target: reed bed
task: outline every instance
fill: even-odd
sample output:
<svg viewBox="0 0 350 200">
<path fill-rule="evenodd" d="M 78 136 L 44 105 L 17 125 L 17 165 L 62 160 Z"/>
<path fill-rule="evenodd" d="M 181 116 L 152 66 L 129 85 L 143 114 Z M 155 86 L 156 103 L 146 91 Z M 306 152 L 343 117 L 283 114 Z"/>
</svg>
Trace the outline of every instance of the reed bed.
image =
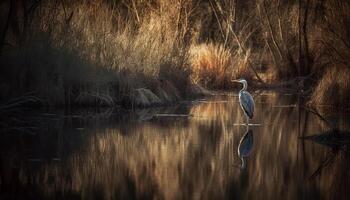
<svg viewBox="0 0 350 200">
<path fill-rule="evenodd" d="M 297 83 L 305 91 L 311 91 L 315 86 L 320 93 L 319 79 L 326 76 L 332 65 L 345 70 L 349 67 L 349 16 L 348 11 L 350 4 L 343 0 L 321 2 L 314 0 L 304 0 L 296 2 L 285 2 L 268 0 L 239 2 L 235 1 L 219 1 L 213 0 L 205 2 L 195 0 L 155 1 L 148 0 L 142 1 L 127 0 L 119 2 L 105 0 L 85 1 L 59 1 L 50 0 L 41 2 L 5 1 L 0 5 L 2 21 L 0 25 L 1 37 L 0 55 L 1 69 L 0 88 L 2 92 L 0 98 L 2 102 L 33 91 L 47 105 L 82 105 L 109 106 L 119 104 L 133 105 L 136 89 L 144 88 L 159 97 L 164 95 L 181 97 L 192 96 L 190 86 L 196 83 L 210 89 L 227 89 L 232 87 L 230 80 L 237 78 L 246 78 L 252 85 L 267 86 L 271 83 L 275 85 L 293 80 L 302 81 L 306 84 Z M 321 104 L 340 104 L 329 98 L 319 98 L 313 94 L 309 94 L 311 101 Z M 176 88 L 168 92 L 162 84 L 171 85 Z M 338 92 L 346 88 L 332 88 Z"/>
</svg>

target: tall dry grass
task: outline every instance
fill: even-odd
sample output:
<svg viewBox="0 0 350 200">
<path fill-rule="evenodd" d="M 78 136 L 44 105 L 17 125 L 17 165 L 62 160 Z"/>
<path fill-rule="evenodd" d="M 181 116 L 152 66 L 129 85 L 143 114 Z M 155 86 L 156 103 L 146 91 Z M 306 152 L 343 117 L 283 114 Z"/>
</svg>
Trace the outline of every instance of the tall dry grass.
<svg viewBox="0 0 350 200">
<path fill-rule="evenodd" d="M 161 83 L 158 79 L 165 75 L 170 76 L 160 70 L 161 66 L 166 66 L 168 72 L 172 72 L 174 77 L 178 76 L 179 80 L 169 79 L 173 82 L 180 80 L 187 79 L 184 58 L 179 56 L 183 50 L 183 38 L 187 30 L 177 25 L 188 19 L 179 17 L 183 8 L 180 0 L 174 5 L 160 0 L 157 5 L 146 7 L 143 15 L 135 19 L 126 17 L 132 17 L 137 8 L 131 8 L 123 12 L 123 6 L 105 1 L 96 1 L 92 2 L 78 1 L 71 4 L 54 1 L 40 2 L 38 7 L 32 14 L 31 22 L 29 26 L 29 31 L 25 33 L 25 40 L 18 46 L 5 48 L 0 60 L 6 67 L 1 69 L 5 79 L 0 80 L 4 87 L 10 88 L 2 97 L 15 96 L 28 91 L 33 92 L 50 105 L 69 105 L 73 104 L 92 105 L 111 105 L 122 102 L 129 103 L 133 101 L 133 91 L 138 88 L 146 88 L 155 93 Z M 7 40 L 17 42 L 18 38 L 13 34 L 9 34 Z M 181 89 L 185 89 L 187 81 L 177 85 Z"/>
<path fill-rule="evenodd" d="M 23 5 L 30 8 L 31 2 L 20 1 L 0 3 L 0 9 L 5 11 L 12 7 L 15 13 L 3 12 L 1 16 L 7 19 L 0 23 L 1 39 L 1 64 L 8 67 L 0 68 L 3 75 L 0 80 L 3 91 L 2 97 L 15 96 L 28 92 L 36 92 L 39 97 L 52 105 L 86 101 L 104 105 L 133 101 L 135 89 L 145 88 L 159 96 L 162 82 L 172 83 L 183 97 L 189 94 L 186 88 L 192 83 L 198 83 L 209 88 L 229 88 L 231 78 L 246 78 L 251 83 L 267 84 L 291 80 L 305 80 L 304 89 L 308 89 L 314 86 L 328 67 L 338 65 L 349 66 L 349 15 L 347 11 L 350 6 L 348 2 L 338 0 L 321 2 L 315 0 L 287 1 L 262 0 L 258 1 L 213 1 L 179 0 L 172 1 L 156 0 L 136 1 L 132 0 L 118 1 L 97 0 L 93 1 L 59 1 L 49 0 L 44 2 L 36 2 L 28 14 L 19 8 Z"/>
<path fill-rule="evenodd" d="M 254 80 L 254 76 L 251 72 L 248 66 L 248 60 L 250 56 L 249 52 L 246 53 L 246 55 L 238 54 L 232 54 L 230 50 L 226 48 L 223 45 L 210 43 L 206 44 L 192 45 L 189 50 L 189 64 L 191 68 L 191 80 L 195 83 L 201 84 L 209 88 L 220 89 L 227 89 L 232 87 L 232 79 L 244 78 L 249 81 Z"/>
<path fill-rule="evenodd" d="M 327 1 L 321 11 L 323 16 L 318 19 L 319 24 L 317 27 L 316 31 L 312 32 L 310 37 L 314 39 L 310 43 L 310 47 L 314 56 L 314 66 L 312 70 L 313 73 L 317 74 L 315 88 L 311 95 L 310 104 L 325 106 L 334 106 L 343 110 L 348 109 L 349 105 L 348 100 L 350 96 L 350 88 L 349 84 L 350 70 L 349 71 L 350 63 L 350 47 L 349 43 L 350 33 L 350 29 L 348 25 L 350 21 L 350 16 L 348 11 L 350 8 L 350 3 L 346 1 Z"/>
<path fill-rule="evenodd" d="M 231 53 L 222 46 L 211 43 L 209 44 L 202 44 L 190 47 L 189 52 L 189 56 L 190 54 L 189 60 L 192 72 L 191 74 L 191 78 L 194 83 L 202 84 L 207 87 L 218 88 L 222 88 L 228 85 L 228 81 L 231 76 L 232 71 L 232 67 Z"/>
</svg>

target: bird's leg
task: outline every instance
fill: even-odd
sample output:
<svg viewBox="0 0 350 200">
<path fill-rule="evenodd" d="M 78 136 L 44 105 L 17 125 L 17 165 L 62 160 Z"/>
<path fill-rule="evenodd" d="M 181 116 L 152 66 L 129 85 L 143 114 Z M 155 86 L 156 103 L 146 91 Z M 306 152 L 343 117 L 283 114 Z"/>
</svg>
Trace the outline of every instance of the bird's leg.
<svg viewBox="0 0 350 200">
<path fill-rule="evenodd" d="M 247 165 L 245 156 L 244 158 L 243 156 L 241 159 L 241 170 L 242 170 L 246 169 Z"/>
<path fill-rule="evenodd" d="M 246 126 L 249 126 L 249 118 L 250 117 L 246 116 Z"/>
</svg>

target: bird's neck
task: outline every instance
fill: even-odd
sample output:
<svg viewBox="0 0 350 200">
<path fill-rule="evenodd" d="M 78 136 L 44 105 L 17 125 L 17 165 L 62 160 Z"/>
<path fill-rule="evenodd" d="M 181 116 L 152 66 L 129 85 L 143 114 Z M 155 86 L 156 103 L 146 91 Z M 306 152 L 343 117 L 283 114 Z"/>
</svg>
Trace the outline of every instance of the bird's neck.
<svg viewBox="0 0 350 200">
<path fill-rule="evenodd" d="M 243 88 L 239 91 L 241 92 L 246 90 L 247 88 L 247 84 L 243 83 Z"/>
</svg>

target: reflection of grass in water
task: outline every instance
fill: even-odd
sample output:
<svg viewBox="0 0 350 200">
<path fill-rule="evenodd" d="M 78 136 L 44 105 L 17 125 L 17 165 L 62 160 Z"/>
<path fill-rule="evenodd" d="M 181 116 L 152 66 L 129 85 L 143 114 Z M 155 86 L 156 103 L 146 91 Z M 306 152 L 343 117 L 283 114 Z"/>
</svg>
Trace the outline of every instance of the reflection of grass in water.
<svg viewBox="0 0 350 200">
<path fill-rule="evenodd" d="M 244 114 L 239 110 L 232 111 L 228 110 L 226 110 L 232 106 L 227 103 L 215 103 L 211 104 L 201 104 L 192 108 L 190 113 L 194 116 L 198 116 L 202 117 L 197 119 L 202 120 L 208 121 L 215 120 L 221 121 L 225 123 L 230 123 L 232 124 L 241 118 L 240 114 Z M 235 115 L 236 117 L 232 116 Z"/>
<path fill-rule="evenodd" d="M 91 191 L 96 192 L 93 188 L 101 188 L 103 194 L 108 198 L 112 197 L 117 192 L 123 193 L 131 190 L 126 188 L 125 183 L 127 181 L 131 182 L 138 197 L 150 195 L 156 197 L 170 199 L 178 198 L 193 197 L 197 195 L 213 194 L 219 197 L 224 194 L 226 174 L 222 172 L 229 172 L 227 167 L 235 165 L 234 158 L 228 159 L 232 154 L 233 147 L 226 146 L 235 144 L 233 143 L 226 144 L 224 140 L 219 139 L 216 144 L 211 144 L 206 137 L 201 138 L 201 134 L 208 134 L 199 131 L 199 127 L 190 125 L 187 129 L 183 128 L 173 127 L 169 129 L 158 129 L 158 133 L 154 132 L 154 126 L 148 126 L 134 129 L 132 135 L 123 135 L 117 130 L 106 130 L 93 136 L 90 141 L 87 151 L 80 155 L 73 155 L 68 161 L 68 167 L 59 166 L 46 168 L 46 174 L 57 173 L 53 176 L 59 178 L 55 180 L 56 185 L 62 190 L 82 192 L 84 196 L 90 196 Z M 71 176 L 72 183 L 64 179 L 58 179 L 66 175 Z M 182 193 L 180 192 L 188 189 L 188 193 Z M 212 188 L 207 185 L 213 185 Z M 205 144 L 206 148 L 202 149 Z"/>
<path fill-rule="evenodd" d="M 242 172 L 236 167 L 239 163 L 237 155 L 237 148 L 240 137 L 244 134 L 244 128 L 233 126 L 233 122 L 242 118 L 240 108 L 236 102 L 216 104 L 203 104 L 193 107 L 189 112 L 194 115 L 205 116 L 205 118 L 171 118 L 163 124 L 159 124 L 157 120 L 152 122 L 138 123 L 119 129 L 99 129 L 89 137 L 86 147 L 82 147 L 82 151 L 71 156 L 64 163 L 48 165 L 37 179 L 39 184 L 47 195 L 54 195 L 56 191 L 61 191 L 82 193 L 84 198 L 92 198 L 99 194 L 107 198 L 118 196 L 119 198 L 136 197 L 148 197 L 174 199 L 206 198 L 210 199 L 227 197 L 234 195 L 245 198 L 264 197 L 268 199 L 284 197 L 291 199 L 298 198 L 298 194 L 315 192 L 321 194 L 330 193 L 328 182 L 337 183 L 341 177 L 336 178 L 332 177 L 333 171 L 326 171 L 327 175 L 313 182 L 304 181 L 318 166 L 324 155 L 325 151 L 312 145 L 303 145 L 298 138 L 298 111 L 296 107 L 280 108 L 270 108 L 265 104 L 257 104 L 257 115 L 255 120 L 264 125 L 259 127 L 253 127 L 254 137 L 254 145 L 252 153 L 248 159 L 247 172 Z M 321 121 L 316 118 L 301 112 L 300 121 L 300 129 L 308 133 L 319 129 Z M 274 102 L 270 106 L 290 102 L 283 97 L 276 95 L 267 97 L 267 102 Z M 335 160 L 335 167 L 343 166 L 340 160 Z M 302 127 L 307 122 L 306 128 Z"/>
</svg>

